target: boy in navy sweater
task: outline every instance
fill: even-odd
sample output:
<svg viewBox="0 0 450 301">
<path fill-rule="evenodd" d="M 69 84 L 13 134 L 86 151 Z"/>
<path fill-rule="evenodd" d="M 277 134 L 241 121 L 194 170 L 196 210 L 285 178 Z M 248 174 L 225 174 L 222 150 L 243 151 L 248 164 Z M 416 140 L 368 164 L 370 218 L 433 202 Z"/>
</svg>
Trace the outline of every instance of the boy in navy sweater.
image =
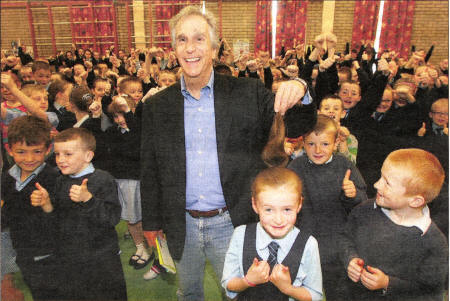
<svg viewBox="0 0 450 301">
<path fill-rule="evenodd" d="M 348 281 L 350 294 L 347 300 L 442 300 L 448 271 L 448 248 L 446 239 L 431 219 L 427 204 L 438 195 L 444 180 L 444 171 L 437 158 L 430 153 L 420 149 L 402 149 L 393 152 L 387 157 L 381 170 L 381 177 L 374 185 L 377 190 L 376 202 L 368 201 L 353 209 L 348 219 L 346 235 L 342 242 L 342 260 L 347 266 L 348 277 L 355 283 Z"/>
<path fill-rule="evenodd" d="M 2 209 L 2 229 L 9 228 L 13 246 L 17 254 L 16 262 L 22 273 L 25 282 L 29 288 L 34 300 L 44 300 L 55 299 L 57 295 L 57 267 L 55 263 L 56 233 L 55 214 L 53 206 L 49 196 L 53 196 L 55 191 L 55 181 L 58 174 L 56 170 L 45 163 L 45 157 L 50 152 L 51 146 L 50 132 L 51 126 L 48 122 L 33 116 L 21 116 L 13 120 L 10 124 L 8 134 L 10 148 L 9 153 L 14 160 L 15 165 L 2 175 L 2 199 L 4 203 Z M 41 186 L 47 187 L 46 192 Z"/>
<path fill-rule="evenodd" d="M 341 239 L 348 214 L 354 206 L 367 199 L 365 182 L 355 165 L 342 155 L 334 152 L 338 135 L 338 128 L 334 120 L 327 116 L 317 115 L 317 122 L 311 132 L 303 135 L 304 147 L 306 154 L 297 158 L 287 166 L 298 174 L 304 185 L 303 193 L 304 197 L 303 207 L 299 219 L 299 225 L 302 230 L 310 230 L 319 243 L 321 264 L 323 275 L 323 286 L 327 301 L 345 300 L 345 288 L 346 276 L 339 259 L 337 248 Z"/>
<path fill-rule="evenodd" d="M 108 173 L 102 170 L 95 169 L 91 162 L 94 155 L 96 143 L 95 138 L 89 130 L 81 128 L 72 128 L 60 132 L 55 138 L 55 153 L 56 163 L 62 174 L 56 179 L 55 196 L 53 202 L 58 214 L 58 227 L 59 233 L 58 248 L 61 264 L 65 270 L 61 276 L 60 289 L 61 299 L 78 300 L 127 300 L 126 287 L 119 252 L 118 238 L 115 227 L 120 220 L 121 207 L 118 199 L 117 188 L 114 178 Z"/>
</svg>

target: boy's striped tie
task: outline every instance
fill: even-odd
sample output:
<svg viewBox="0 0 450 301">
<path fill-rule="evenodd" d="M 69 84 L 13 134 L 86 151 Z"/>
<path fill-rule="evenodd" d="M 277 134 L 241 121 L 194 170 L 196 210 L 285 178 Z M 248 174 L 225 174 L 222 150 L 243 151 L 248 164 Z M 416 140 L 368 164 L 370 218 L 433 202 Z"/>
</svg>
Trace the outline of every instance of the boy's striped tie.
<svg viewBox="0 0 450 301">
<path fill-rule="evenodd" d="M 272 241 L 268 246 L 269 252 L 269 256 L 267 261 L 270 267 L 270 270 L 272 270 L 274 266 L 277 262 L 277 254 L 279 246 L 275 241 Z"/>
</svg>

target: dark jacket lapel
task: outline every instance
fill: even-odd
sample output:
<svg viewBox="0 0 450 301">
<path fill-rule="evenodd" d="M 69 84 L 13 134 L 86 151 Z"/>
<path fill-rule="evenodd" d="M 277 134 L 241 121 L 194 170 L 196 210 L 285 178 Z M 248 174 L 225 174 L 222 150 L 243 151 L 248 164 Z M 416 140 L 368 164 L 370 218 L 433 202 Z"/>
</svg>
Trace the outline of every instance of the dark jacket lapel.
<svg viewBox="0 0 450 301">
<path fill-rule="evenodd" d="M 226 77 L 216 73 L 214 75 L 214 104 L 215 114 L 216 134 L 218 157 L 222 180 L 224 178 L 222 173 L 224 169 L 223 167 L 226 166 L 225 157 L 224 159 L 227 139 L 229 135 L 230 128 L 232 120 L 232 117 L 230 113 L 232 104 L 231 95 L 231 89 L 230 84 Z"/>
<path fill-rule="evenodd" d="M 184 98 L 181 92 L 181 87 L 179 83 L 174 84 L 174 87 L 170 87 L 170 93 L 167 94 L 167 98 L 163 101 L 165 102 L 163 111 L 163 116 L 161 116 L 161 121 L 160 130 L 166 134 L 167 144 L 165 144 L 169 147 L 168 151 L 172 152 L 173 163 L 169 164 L 176 164 L 180 175 L 186 176 L 186 158 L 185 141 L 184 118 Z"/>
</svg>

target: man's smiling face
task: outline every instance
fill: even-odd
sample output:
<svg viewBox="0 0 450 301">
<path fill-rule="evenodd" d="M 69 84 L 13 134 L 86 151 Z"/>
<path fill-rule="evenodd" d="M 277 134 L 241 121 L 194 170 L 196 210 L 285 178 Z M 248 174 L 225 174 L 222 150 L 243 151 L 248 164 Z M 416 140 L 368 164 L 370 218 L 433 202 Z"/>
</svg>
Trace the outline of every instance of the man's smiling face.
<svg viewBox="0 0 450 301">
<path fill-rule="evenodd" d="M 210 33 L 210 27 L 204 18 L 198 15 L 190 15 L 180 20 L 176 27 L 175 45 L 175 52 L 182 69 L 186 80 L 193 80 L 207 83 L 209 79 L 212 69 L 213 61 L 216 51 L 212 46 L 212 43 Z"/>
</svg>

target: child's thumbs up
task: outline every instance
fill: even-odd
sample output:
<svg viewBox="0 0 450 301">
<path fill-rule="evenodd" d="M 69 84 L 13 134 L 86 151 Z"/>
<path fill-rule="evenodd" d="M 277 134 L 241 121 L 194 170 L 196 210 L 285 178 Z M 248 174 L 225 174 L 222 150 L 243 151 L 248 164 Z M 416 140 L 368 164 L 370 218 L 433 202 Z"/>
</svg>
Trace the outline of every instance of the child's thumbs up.
<svg viewBox="0 0 450 301">
<path fill-rule="evenodd" d="M 31 204 L 34 207 L 40 207 L 42 208 L 44 212 L 51 212 L 53 209 L 49 196 L 49 194 L 46 189 L 36 182 L 34 186 L 38 189 L 32 192 L 30 196 Z"/>
<path fill-rule="evenodd" d="M 351 173 L 351 170 L 349 169 L 348 168 L 344 177 L 344 181 L 343 179 L 344 183 L 345 181 L 349 181 Z"/>
<path fill-rule="evenodd" d="M 353 182 L 353 181 L 350 180 L 351 170 L 349 169 L 347 169 L 342 184 L 342 190 L 343 190 L 346 197 L 353 198 L 356 196 L 356 188 Z"/>
<path fill-rule="evenodd" d="M 427 123 L 423 122 L 422 126 L 418 131 L 417 135 L 421 137 L 423 137 L 425 135 L 426 131 L 426 124 Z"/>
<path fill-rule="evenodd" d="M 48 197 L 48 193 L 46 189 L 43 187 L 37 182 L 35 183 L 35 187 L 38 189 L 33 192 L 35 195 L 39 195 L 41 198 L 45 198 Z"/>
<path fill-rule="evenodd" d="M 70 197 L 72 201 L 79 203 L 80 202 L 85 202 L 89 201 L 92 197 L 92 195 L 89 191 L 87 186 L 88 180 L 86 177 L 82 182 L 81 185 L 72 185 L 69 191 L 69 197 Z"/>
<path fill-rule="evenodd" d="M 87 189 L 87 186 L 88 180 L 86 177 L 82 182 L 81 186 L 83 186 L 81 187 Z"/>
<path fill-rule="evenodd" d="M 35 186 L 39 191 L 46 191 L 45 188 L 44 188 L 37 182 L 36 181 Z"/>
<path fill-rule="evenodd" d="M 448 125 L 446 124 L 444 124 L 443 133 L 448 136 L 449 132 L 448 131 Z"/>
</svg>

